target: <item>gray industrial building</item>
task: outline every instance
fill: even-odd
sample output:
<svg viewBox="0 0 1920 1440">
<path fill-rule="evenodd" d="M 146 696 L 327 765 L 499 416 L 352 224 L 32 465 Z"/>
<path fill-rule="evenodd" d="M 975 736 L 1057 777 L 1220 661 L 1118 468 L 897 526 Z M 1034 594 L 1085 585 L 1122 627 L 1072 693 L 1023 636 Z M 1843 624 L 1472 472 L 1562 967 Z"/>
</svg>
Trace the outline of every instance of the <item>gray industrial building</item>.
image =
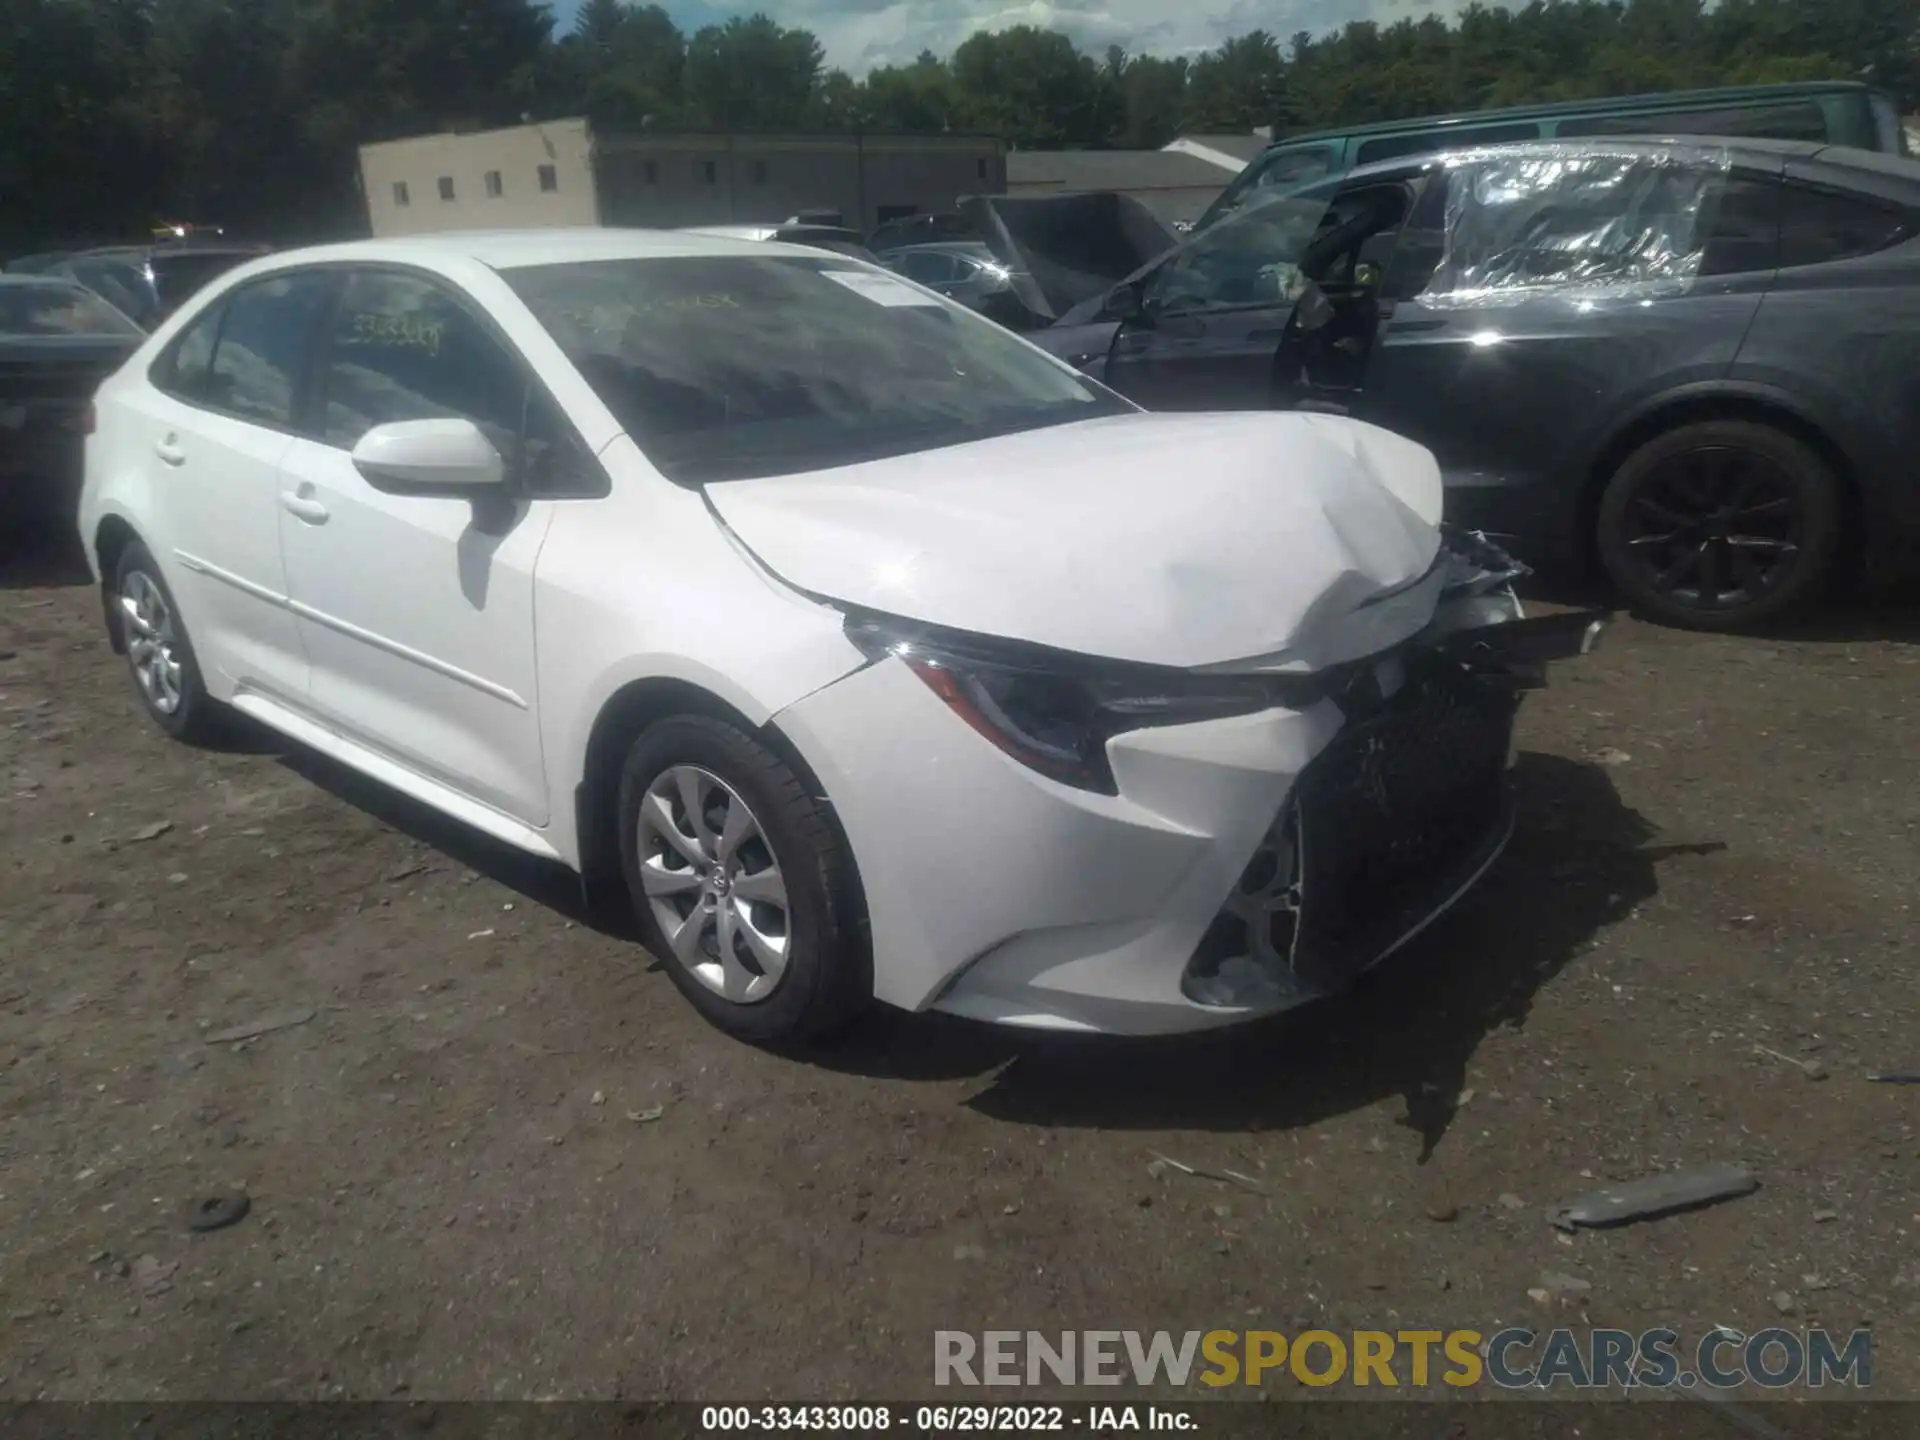
<svg viewBox="0 0 1920 1440">
<path fill-rule="evenodd" d="M 361 179 L 372 234 L 381 237 L 454 230 L 601 225 L 671 228 L 702 225 L 776 223 L 807 209 L 838 212 L 846 224 L 868 230 L 887 220 L 918 213 L 952 211 L 961 195 L 1004 193 L 1007 181 L 1005 148 L 997 139 L 975 135 L 666 133 L 597 130 L 582 118 L 490 130 L 428 135 L 364 146 L 360 150 Z"/>
<path fill-rule="evenodd" d="M 1265 132 L 1242 135 L 1198 135 L 1181 137 L 1159 150 L 1052 150 L 1014 151 L 1007 156 L 1007 193 L 1028 196 L 1109 190 L 1132 197 L 1169 224 L 1196 220 L 1246 164 L 1271 142 Z"/>
</svg>

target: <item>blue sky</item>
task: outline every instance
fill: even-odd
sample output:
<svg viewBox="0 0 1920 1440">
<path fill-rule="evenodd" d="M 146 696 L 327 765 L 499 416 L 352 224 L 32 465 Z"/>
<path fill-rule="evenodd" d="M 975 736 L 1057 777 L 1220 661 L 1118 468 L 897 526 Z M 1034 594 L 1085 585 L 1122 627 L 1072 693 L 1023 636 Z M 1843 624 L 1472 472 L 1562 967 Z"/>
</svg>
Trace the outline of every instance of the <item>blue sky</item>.
<svg viewBox="0 0 1920 1440">
<path fill-rule="evenodd" d="M 822 40 L 829 64 L 860 74 L 878 64 L 910 59 L 924 48 L 946 55 L 972 32 L 1026 23 L 1067 32 L 1084 48 L 1098 51 L 1115 42 L 1139 53 L 1178 54 L 1206 50 L 1234 35 L 1261 28 L 1285 37 L 1304 29 L 1319 34 L 1360 18 L 1385 23 L 1437 13 L 1450 19 L 1464 0 L 766 0 L 762 5 L 715 3 L 710 0 L 663 0 L 665 9 L 689 32 L 733 14 L 763 10 L 783 24 L 808 28 Z M 553 0 L 559 28 L 570 28 L 579 0 Z"/>
</svg>

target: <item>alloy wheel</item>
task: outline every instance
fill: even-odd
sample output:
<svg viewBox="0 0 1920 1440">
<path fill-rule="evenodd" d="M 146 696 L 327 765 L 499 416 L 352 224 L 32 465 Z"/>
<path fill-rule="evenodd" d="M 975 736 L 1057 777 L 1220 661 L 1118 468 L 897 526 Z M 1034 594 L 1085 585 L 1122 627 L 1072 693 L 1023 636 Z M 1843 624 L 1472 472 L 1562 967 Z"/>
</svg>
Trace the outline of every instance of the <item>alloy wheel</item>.
<svg viewBox="0 0 1920 1440">
<path fill-rule="evenodd" d="M 787 970 L 791 929 L 785 882 L 759 820 L 739 793 L 711 771 L 682 764 L 663 771 L 646 788 L 637 819 L 640 879 L 650 908 L 677 961 L 705 987 L 729 1001 L 751 1005 L 772 996 Z"/>
<path fill-rule="evenodd" d="M 1764 454 L 1731 446 L 1709 445 L 1679 452 L 1646 472 L 1627 501 L 1620 534 L 1631 562 L 1651 589 L 1676 604 L 1699 610 L 1728 610 L 1751 605 L 1777 590 L 1795 570 L 1805 538 L 1805 518 L 1798 492 L 1788 471 Z"/>
<path fill-rule="evenodd" d="M 183 675 L 175 619 L 163 592 L 152 578 L 139 570 L 127 575 L 119 596 L 128 660 L 143 697 L 156 713 L 166 717 L 177 713 L 183 702 Z"/>
</svg>

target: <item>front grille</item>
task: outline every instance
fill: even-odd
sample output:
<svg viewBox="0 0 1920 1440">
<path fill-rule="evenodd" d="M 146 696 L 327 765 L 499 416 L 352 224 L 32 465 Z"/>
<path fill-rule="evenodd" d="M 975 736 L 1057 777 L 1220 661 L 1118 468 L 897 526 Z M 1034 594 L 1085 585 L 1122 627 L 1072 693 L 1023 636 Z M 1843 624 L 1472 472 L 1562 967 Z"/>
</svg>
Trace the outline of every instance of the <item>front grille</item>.
<svg viewBox="0 0 1920 1440">
<path fill-rule="evenodd" d="M 1298 977 L 1314 989 L 1336 989 L 1347 983 L 1452 897 L 1502 841 L 1507 817 L 1506 767 L 1519 697 L 1511 690 L 1477 678 L 1438 658 L 1410 665 L 1406 682 L 1393 696 L 1356 710 L 1335 740 L 1302 772 L 1294 792 L 1299 838 L 1299 910 L 1292 961 Z"/>
</svg>

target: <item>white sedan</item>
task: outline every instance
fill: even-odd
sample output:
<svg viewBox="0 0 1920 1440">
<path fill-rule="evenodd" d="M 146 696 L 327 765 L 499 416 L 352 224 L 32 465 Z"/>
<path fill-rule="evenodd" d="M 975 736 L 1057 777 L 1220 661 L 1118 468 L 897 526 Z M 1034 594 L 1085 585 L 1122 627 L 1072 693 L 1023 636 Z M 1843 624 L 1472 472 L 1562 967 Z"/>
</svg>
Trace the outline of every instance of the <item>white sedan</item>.
<svg viewBox="0 0 1920 1440">
<path fill-rule="evenodd" d="M 597 229 L 429 237 L 286 252 L 230 272 L 168 321 L 98 393 L 79 522 L 112 632 L 152 720 L 189 740 L 234 709 L 509 844 L 626 886 L 648 943 L 692 1002 L 726 1031 L 760 1042 L 816 1034 L 872 1000 L 1028 1026 L 1147 1034 L 1239 1021 L 1339 988 L 1443 909 L 1492 862 L 1508 835 L 1507 764 L 1515 708 L 1544 657 L 1578 652 L 1587 621 L 1516 620 L 1503 556 L 1439 530 L 1441 480 L 1429 452 L 1378 428 L 1328 415 L 1148 415 L 996 326 L 868 264 L 798 246 Z"/>
</svg>

